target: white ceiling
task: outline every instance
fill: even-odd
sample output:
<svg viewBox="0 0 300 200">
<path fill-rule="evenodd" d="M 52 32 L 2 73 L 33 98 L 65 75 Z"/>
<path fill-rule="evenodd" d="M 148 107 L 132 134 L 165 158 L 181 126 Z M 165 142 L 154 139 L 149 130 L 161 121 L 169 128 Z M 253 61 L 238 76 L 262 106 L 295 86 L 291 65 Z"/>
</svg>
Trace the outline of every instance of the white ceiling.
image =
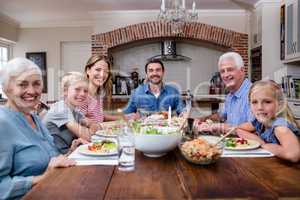
<svg viewBox="0 0 300 200">
<path fill-rule="evenodd" d="M 92 20 L 92 13 L 95 12 L 123 10 L 159 10 L 161 0 L 0 0 L 0 14 L 7 16 L 12 19 L 21 24 L 23 23 L 46 22 L 65 20 L 73 21 L 80 20 Z M 195 0 L 197 5 L 197 9 L 244 9 L 252 6 L 259 0 Z M 191 9 L 192 0 L 186 0 L 186 7 Z"/>
</svg>

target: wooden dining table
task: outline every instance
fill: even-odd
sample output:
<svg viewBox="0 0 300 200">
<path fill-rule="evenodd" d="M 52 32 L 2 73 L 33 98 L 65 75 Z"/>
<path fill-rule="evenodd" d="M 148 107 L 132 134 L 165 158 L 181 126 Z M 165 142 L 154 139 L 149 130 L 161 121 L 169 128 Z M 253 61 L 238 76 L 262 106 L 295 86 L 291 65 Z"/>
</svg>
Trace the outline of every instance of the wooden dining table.
<svg viewBox="0 0 300 200">
<path fill-rule="evenodd" d="M 62 168 L 54 169 L 44 180 L 34 187 L 24 196 L 24 200 L 86 200 L 115 199 L 226 199 L 300 199 L 300 163 L 295 164 L 284 161 L 274 157 L 268 158 L 220 158 L 216 163 L 208 165 L 198 165 L 190 163 L 183 157 L 177 149 L 160 158 L 150 158 L 145 156 L 140 152 L 136 151 L 135 170 L 130 172 L 119 171 L 117 166 L 77 166 L 69 168 Z"/>
</svg>

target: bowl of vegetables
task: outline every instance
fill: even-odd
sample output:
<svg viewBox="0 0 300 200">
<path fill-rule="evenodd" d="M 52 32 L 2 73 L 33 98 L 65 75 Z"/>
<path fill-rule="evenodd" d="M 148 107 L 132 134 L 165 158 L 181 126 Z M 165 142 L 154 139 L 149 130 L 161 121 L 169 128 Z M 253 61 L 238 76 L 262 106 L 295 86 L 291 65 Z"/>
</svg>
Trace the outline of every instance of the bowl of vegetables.
<svg viewBox="0 0 300 200">
<path fill-rule="evenodd" d="M 177 146 L 180 142 L 182 137 L 182 134 L 178 131 L 178 127 L 174 127 L 155 125 L 144 125 L 135 123 L 132 127 L 135 137 L 135 148 L 140 151 L 145 155 L 149 157 L 159 157 L 164 155 L 168 152 L 172 150 L 177 147 Z"/>
</svg>

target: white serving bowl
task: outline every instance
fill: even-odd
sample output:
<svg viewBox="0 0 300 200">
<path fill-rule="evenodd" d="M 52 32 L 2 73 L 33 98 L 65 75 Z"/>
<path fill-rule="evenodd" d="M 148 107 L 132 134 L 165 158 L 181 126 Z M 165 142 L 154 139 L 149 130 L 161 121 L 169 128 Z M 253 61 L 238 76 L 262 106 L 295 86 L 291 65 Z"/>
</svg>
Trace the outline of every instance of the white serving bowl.
<svg viewBox="0 0 300 200">
<path fill-rule="evenodd" d="M 182 137 L 182 134 L 178 132 L 174 132 L 176 133 L 164 134 L 149 134 L 141 133 L 135 134 L 135 148 L 140 151 L 145 155 L 149 157 L 159 157 L 164 155 L 168 152 L 172 150 L 177 147 L 177 146 L 180 142 Z M 177 128 L 163 127 L 162 129 L 164 132 L 166 128 L 175 130 Z"/>
</svg>

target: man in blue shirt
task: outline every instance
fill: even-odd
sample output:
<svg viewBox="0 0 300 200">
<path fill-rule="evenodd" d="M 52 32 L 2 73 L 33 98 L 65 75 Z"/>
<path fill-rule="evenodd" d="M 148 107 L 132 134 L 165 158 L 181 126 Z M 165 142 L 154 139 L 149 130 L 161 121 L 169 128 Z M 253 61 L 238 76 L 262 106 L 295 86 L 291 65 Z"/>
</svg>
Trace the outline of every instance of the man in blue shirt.
<svg viewBox="0 0 300 200">
<path fill-rule="evenodd" d="M 245 77 L 245 72 L 244 63 L 242 57 L 237 53 L 233 52 L 229 52 L 222 55 L 219 59 L 218 65 L 221 78 L 229 92 L 229 93 L 226 97 L 223 110 L 208 116 L 202 117 L 196 120 L 196 125 L 199 131 L 226 132 L 231 126 L 235 126 L 245 122 L 250 121 L 253 117 L 251 113 L 248 97 L 249 90 L 251 86 L 251 82 Z M 216 123 L 216 124 L 202 123 L 208 119 L 210 119 L 214 121 L 225 122 L 225 124 Z"/>
<path fill-rule="evenodd" d="M 145 66 L 146 78 L 147 82 L 145 84 L 141 85 L 137 88 L 135 90 L 131 97 L 127 106 L 123 111 L 123 112 L 127 114 L 132 113 L 136 113 L 139 109 L 153 112 L 164 111 L 168 111 L 169 106 L 171 107 L 172 111 L 176 111 L 177 115 L 183 112 L 184 106 L 182 102 L 180 93 L 176 88 L 169 85 L 164 84 L 163 81 L 164 73 L 165 71 L 163 63 L 159 60 L 150 60 Z"/>
</svg>

